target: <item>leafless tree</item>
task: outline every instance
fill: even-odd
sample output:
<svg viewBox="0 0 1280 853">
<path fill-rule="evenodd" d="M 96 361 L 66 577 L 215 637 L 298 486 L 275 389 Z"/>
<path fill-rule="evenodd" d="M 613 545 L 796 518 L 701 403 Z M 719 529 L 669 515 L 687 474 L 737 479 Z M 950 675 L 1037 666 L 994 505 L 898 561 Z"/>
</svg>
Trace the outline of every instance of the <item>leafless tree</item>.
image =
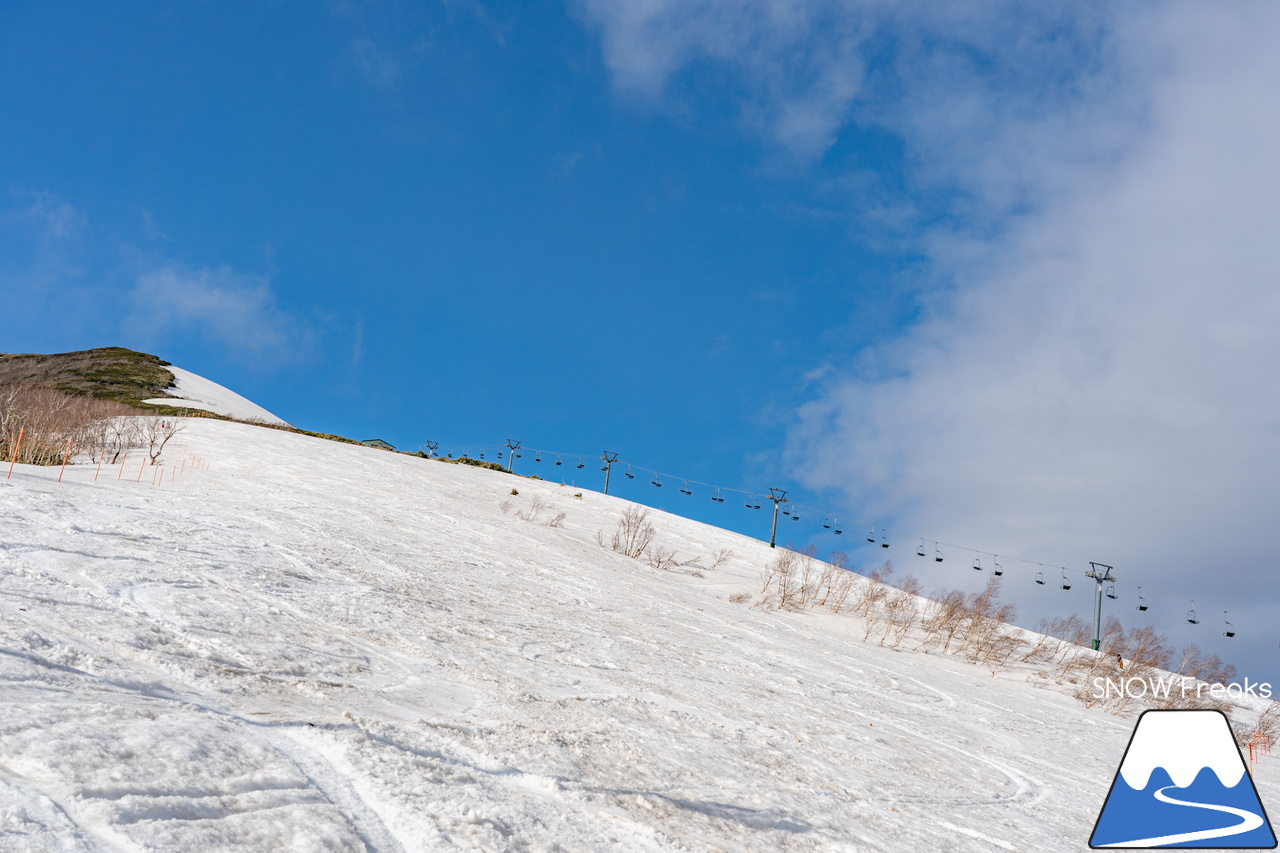
<svg viewBox="0 0 1280 853">
<path fill-rule="evenodd" d="M 140 439 L 146 447 L 152 465 L 159 465 L 165 445 L 177 434 L 185 428 L 182 420 L 170 417 L 146 417 L 139 419 L 139 433 Z"/>
<path fill-rule="evenodd" d="M 618 522 L 610 543 L 612 550 L 632 558 L 640 558 L 651 545 L 656 534 L 656 529 L 648 520 L 648 511 L 632 505 L 625 511 L 623 517 Z"/>
</svg>

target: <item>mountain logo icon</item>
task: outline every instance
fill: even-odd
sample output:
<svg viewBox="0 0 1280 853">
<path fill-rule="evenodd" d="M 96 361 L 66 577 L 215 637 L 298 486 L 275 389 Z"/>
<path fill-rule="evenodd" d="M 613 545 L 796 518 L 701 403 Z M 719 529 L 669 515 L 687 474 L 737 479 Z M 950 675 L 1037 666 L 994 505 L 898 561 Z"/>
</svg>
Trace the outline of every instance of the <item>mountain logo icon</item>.
<svg viewBox="0 0 1280 853">
<path fill-rule="evenodd" d="M 1278 843 L 1225 715 L 1215 710 L 1148 710 L 1140 716 L 1088 844 L 1093 849 L 1131 848 L 1274 849 Z"/>
</svg>

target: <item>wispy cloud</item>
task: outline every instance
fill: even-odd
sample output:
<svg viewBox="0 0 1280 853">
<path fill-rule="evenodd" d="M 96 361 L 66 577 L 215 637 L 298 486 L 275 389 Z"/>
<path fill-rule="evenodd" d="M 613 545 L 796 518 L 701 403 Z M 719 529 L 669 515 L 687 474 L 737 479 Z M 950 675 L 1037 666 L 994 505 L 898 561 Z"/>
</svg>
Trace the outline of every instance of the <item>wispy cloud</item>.
<svg viewBox="0 0 1280 853">
<path fill-rule="evenodd" d="M 650 99 L 660 99 L 672 78 L 688 67 L 708 62 L 727 63 L 745 77 L 742 119 L 756 131 L 803 158 L 817 156 L 833 143 L 836 131 L 847 119 L 850 106 L 862 88 L 865 65 L 860 47 L 874 30 L 874 21 L 861 15 L 861 4 L 843 5 L 825 0 L 789 0 L 782 2 L 699 0 L 649 0 L 645 2 L 614 2 L 610 0 L 577 0 L 573 5 L 581 16 L 600 31 L 605 59 L 620 90 Z"/>
<path fill-rule="evenodd" d="M 313 335 L 309 327 L 292 314 L 279 308 L 268 277 L 241 273 L 225 266 L 192 268 L 173 263 L 165 263 L 138 273 L 129 296 L 131 312 L 128 322 L 133 336 L 145 340 L 161 341 L 192 334 L 200 336 L 221 349 L 226 357 L 244 362 L 269 361 L 277 365 L 295 362 L 309 351 Z"/>
</svg>

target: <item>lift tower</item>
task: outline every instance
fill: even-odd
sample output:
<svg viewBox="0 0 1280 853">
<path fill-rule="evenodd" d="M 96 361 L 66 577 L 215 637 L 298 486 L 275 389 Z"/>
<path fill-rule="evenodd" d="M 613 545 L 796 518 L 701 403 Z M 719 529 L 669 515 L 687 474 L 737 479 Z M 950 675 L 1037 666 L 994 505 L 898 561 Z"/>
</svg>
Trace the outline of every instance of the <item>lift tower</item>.
<svg viewBox="0 0 1280 853">
<path fill-rule="evenodd" d="M 1095 591 L 1094 614 L 1094 636 L 1092 642 L 1092 649 L 1096 651 L 1100 646 L 1101 620 L 1101 611 L 1103 592 L 1103 585 L 1107 583 L 1114 583 L 1117 579 L 1110 573 L 1114 567 L 1090 561 L 1091 569 L 1085 573 L 1085 577 L 1095 580 L 1096 587 Z"/>
</svg>

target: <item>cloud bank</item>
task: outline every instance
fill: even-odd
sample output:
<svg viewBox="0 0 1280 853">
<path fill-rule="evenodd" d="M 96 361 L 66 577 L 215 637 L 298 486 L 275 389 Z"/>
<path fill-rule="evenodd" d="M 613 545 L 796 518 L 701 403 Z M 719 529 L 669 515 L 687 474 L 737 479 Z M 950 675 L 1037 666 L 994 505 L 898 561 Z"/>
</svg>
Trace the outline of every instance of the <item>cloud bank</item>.
<svg viewBox="0 0 1280 853">
<path fill-rule="evenodd" d="M 1181 617 L 1192 597 L 1211 618 L 1202 636 L 1214 648 L 1212 620 L 1230 608 L 1253 666 L 1274 668 L 1280 581 L 1271 569 L 1275 507 L 1280 506 L 1280 334 L 1274 235 L 1280 225 L 1279 114 L 1269 108 L 1280 80 L 1280 9 L 1266 4 L 1079 7 L 1027 20 L 998 5 L 928 7 L 935 20 L 911 19 L 918 12 L 886 4 L 842 6 L 817 2 L 646 3 L 621 12 L 615 4 L 586 0 L 580 5 L 603 32 L 604 55 L 620 86 L 662 91 L 690 63 L 713 61 L 740 70 L 751 98 L 773 117 L 775 145 L 802 144 L 815 157 L 851 122 L 889 129 L 903 143 L 906 218 L 898 240 L 919 252 L 920 319 L 892 340 L 818 372 L 825 377 L 795 414 L 787 453 L 808 486 L 840 493 L 852 515 L 974 546 L 1084 568 L 1090 558 L 1114 563 L 1125 582 L 1162 604 L 1151 613 L 1180 641 L 1192 640 Z M 789 104 L 818 114 L 808 135 L 790 136 L 782 129 Z M 846 76 L 845 87 L 822 85 L 810 62 Z M 813 41 L 819 49 L 789 65 L 792 50 Z M 952 563 L 924 570 L 946 583 Z M 894 44 L 876 64 L 885 32 Z M 850 56 L 829 62 L 833 44 Z"/>
</svg>

